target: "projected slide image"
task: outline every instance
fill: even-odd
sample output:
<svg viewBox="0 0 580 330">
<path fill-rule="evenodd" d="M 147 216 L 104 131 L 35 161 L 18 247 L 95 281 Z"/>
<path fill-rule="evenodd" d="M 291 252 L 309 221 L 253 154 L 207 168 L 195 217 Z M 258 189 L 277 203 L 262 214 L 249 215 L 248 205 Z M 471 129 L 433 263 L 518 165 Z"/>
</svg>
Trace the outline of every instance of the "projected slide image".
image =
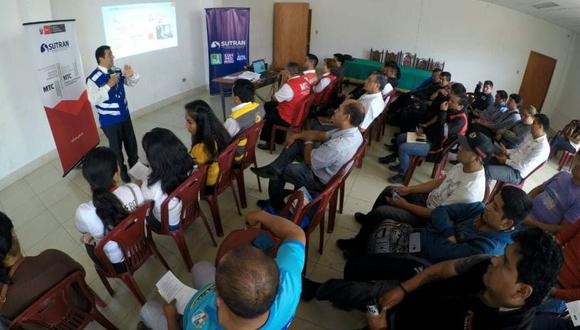
<svg viewBox="0 0 580 330">
<path fill-rule="evenodd" d="M 127 5 L 111 6 L 106 6 L 102 7 L 103 22 L 107 44 L 112 47 L 113 52 L 116 58 L 120 58 L 156 50 L 178 46 L 176 23 L 175 3 L 171 2 L 161 2 L 159 3 L 148 3 Z"/>
</svg>

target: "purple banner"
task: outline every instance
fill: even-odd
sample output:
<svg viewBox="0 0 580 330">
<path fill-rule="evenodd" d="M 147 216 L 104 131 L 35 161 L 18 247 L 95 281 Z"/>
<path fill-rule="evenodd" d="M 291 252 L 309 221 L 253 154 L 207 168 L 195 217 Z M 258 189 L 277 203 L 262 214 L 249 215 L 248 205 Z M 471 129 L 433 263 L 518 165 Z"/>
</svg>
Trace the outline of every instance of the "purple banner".
<svg viewBox="0 0 580 330">
<path fill-rule="evenodd" d="M 219 93 L 219 86 L 211 82 L 214 78 L 224 76 L 242 70 L 249 62 L 249 32 L 250 8 L 206 8 L 206 16 L 208 43 L 210 93 Z"/>
</svg>

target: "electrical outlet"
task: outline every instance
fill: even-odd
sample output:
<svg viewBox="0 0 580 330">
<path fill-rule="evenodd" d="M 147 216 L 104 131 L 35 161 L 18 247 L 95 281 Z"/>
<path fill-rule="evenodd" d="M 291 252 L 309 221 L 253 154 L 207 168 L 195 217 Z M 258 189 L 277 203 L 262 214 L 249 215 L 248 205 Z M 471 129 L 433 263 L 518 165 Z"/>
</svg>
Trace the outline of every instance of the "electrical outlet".
<svg viewBox="0 0 580 330">
<path fill-rule="evenodd" d="M 183 82 L 186 82 L 187 79 L 184 77 L 184 79 L 183 77 L 181 81 Z"/>
</svg>

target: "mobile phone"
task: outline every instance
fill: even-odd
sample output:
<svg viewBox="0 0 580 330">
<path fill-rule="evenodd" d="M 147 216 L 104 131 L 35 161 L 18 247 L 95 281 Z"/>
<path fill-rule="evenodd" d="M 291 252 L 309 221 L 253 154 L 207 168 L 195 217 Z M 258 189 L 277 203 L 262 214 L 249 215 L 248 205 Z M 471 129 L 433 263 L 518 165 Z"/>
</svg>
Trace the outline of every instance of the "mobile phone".
<svg viewBox="0 0 580 330">
<path fill-rule="evenodd" d="M 257 248 L 267 253 L 268 252 L 274 247 L 275 243 L 273 239 L 269 235 L 265 233 L 262 233 L 256 237 L 252 242 L 252 245 Z"/>
<path fill-rule="evenodd" d="M 377 302 L 376 303 L 376 299 L 373 299 L 369 301 L 367 305 L 367 309 L 368 313 L 372 315 L 377 316 L 380 314 Z"/>
<path fill-rule="evenodd" d="M 397 200 L 398 199 L 400 195 L 394 190 L 391 193 L 391 197 L 393 200 Z"/>
</svg>

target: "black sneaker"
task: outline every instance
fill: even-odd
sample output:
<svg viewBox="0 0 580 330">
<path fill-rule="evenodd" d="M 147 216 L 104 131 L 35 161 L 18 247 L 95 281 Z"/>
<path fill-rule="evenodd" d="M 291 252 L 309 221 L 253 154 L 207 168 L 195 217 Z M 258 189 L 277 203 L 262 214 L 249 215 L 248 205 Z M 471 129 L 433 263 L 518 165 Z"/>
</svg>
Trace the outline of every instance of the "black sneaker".
<svg viewBox="0 0 580 330">
<path fill-rule="evenodd" d="M 256 175 L 260 177 L 265 178 L 272 180 L 274 180 L 278 178 L 277 174 L 271 167 L 267 166 L 262 166 L 264 167 L 251 167 L 250 170 Z"/>
<path fill-rule="evenodd" d="M 257 149 L 258 148 L 262 150 L 266 150 L 269 151 L 270 149 L 270 144 L 267 142 L 262 142 L 257 145 Z"/>
<path fill-rule="evenodd" d="M 397 164 L 390 165 L 388 168 L 390 168 L 388 169 L 395 172 L 399 172 L 400 170 L 400 164 L 397 163 Z"/>
<path fill-rule="evenodd" d="M 366 221 L 365 220 L 366 215 L 364 213 L 360 212 L 356 212 L 354 215 L 355 221 L 360 224 L 362 224 Z"/>
<path fill-rule="evenodd" d="M 386 156 L 378 158 L 379 163 L 384 164 L 392 163 L 392 162 L 396 161 L 397 157 L 397 155 L 395 154 L 391 154 Z"/>
<path fill-rule="evenodd" d="M 311 300 L 315 297 L 319 287 L 321 286 L 321 283 L 316 282 L 308 279 L 306 277 L 302 276 L 302 286 L 301 299 L 307 301 Z"/>
<path fill-rule="evenodd" d="M 270 205 L 270 201 L 268 199 L 266 200 L 258 200 L 257 202 L 257 206 L 261 208 L 262 209 L 264 209 Z"/>
<path fill-rule="evenodd" d="M 388 179 L 389 182 L 395 184 L 399 184 L 403 183 L 404 177 L 404 175 L 402 174 L 398 174 L 393 176 Z"/>
</svg>

